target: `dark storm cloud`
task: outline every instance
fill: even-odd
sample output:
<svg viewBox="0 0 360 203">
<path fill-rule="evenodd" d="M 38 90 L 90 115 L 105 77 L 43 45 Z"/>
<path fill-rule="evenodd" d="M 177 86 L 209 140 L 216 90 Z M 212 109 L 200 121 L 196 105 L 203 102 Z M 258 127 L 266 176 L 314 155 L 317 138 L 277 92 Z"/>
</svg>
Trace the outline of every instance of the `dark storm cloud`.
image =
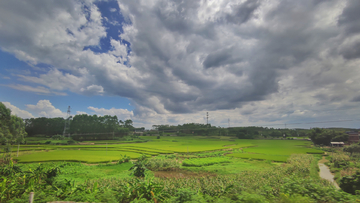
<svg viewBox="0 0 360 203">
<path fill-rule="evenodd" d="M 348 1 L 340 16 L 327 16 L 337 12 L 328 9 L 337 10 L 341 4 L 339 0 L 323 1 L 319 0 L 241 1 L 220 0 L 211 2 L 196 0 L 157 0 L 151 1 L 129 0 L 118 0 L 120 11 L 129 24 L 124 24 L 119 38 L 130 43 L 129 47 L 115 40 L 120 45 L 100 54 L 83 48 L 89 46 L 97 46 L 101 38 L 106 36 L 106 29 L 96 6 L 88 2 L 86 8 L 92 8 L 85 12 L 85 5 L 66 1 L 43 1 L 52 3 L 56 7 L 38 5 L 36 1 L 29 6 L 25 5 L 16 7 L 15 4 L 0 2 L 0 25 L 6 25 L 7 29 L 0 29 L 0 45 L 6 51 L 17 54 L 22 60 L 33 60 L 50 64 L 62 71 L 59 77 L 80 80 L 75 86 L 85 94 L 86 90 L 94 94 L 115 95 L 129 98 L 137 108 L 133 112 L 138 115 L 149 115 L 154 111 L 158 113 L 187 113 L 205 110 L 234 109 L 240 107 L 249 102 L 266 100 L 280 91 L 280 81 L 288 76 L 293 79 L 295 85 L 300 84 L 312 91 L 320 88 L 331 89 L 330 84 L 339 88 L 329 96 L 312 97 L 321 103 L 341 101 L 338 93 L 342 88 L 332 84 L 343 84 L 349 76 L 332 74 L 332 67 L 337 61 L 329 61 L 326 57 L 328 52 L 334 53 L 333 60 L 342 55 L 345 61 L 349 59 L 355 60 L 359 58 L 360 42 L 353 39 L 354 43 L 345 41 L 359 34 L 359 1 Z M 315 70 L 310 69 L 309 77 L 301 71 L 311 61 Z M 10 19 L 4 13 L 7 7 L 16 11 L 16 15 L 9 13 Z M 50 87 L 56 87 L 50 79 L 40 84 Z M 117 62 L 123 58 L 128 58 L 126 66 Z M 36 5 L 40 7 L 39 17 L 35 10 Z M 294 110 L 283 112 L 291 114 Z"/>
<path fill-rule="evenodd" d="M 360 95 L 354 97 L 350 100 L 353 102 L 360 102 Z"/>
<path fill-rule="evenodd" d="M 246 22 L 253 17 L 253 14 L 256 8 L 257 9 L 260 5 L 260 1 L 258 0 L 247 0 L 247 1 L 243 3 L 233 7 L 232 12 L 231 14 L 227 14 L 225 18 L 227 22 L 238 24 L 241 24 Z"/>
<path fill-rule="evenodd" d="M 340 51 L 340 54 L 343 55 L 344 58 L 349 59 L 355 59 L 360 57 L 360 42 L 356 42 L 358 43 L 351 44 L 347 47 Z"/>
<path fill-rule="evenodd" d="M 209 68 L 213 67 L 215 68 L 224 65 L 231 65 L 232 63 L 236 63 L 241 61 L 241 60 L 240 56 L 236 56 L 236 53 L 232 53 L 234 52 L 234 47 L 229 47 L 231 48 L 226 48 L 222 50 L 217 51 L 208 55 L 207 56 L 203 62 L 204 68 Z"/>
<path fill-rule="evenodd" d="M 278 91 L 278 82 L 281 75 L 279 71 L 288 69 L 298 65 L 311 58 L 315 59 L 331 37 L 335 37 L 336 33 L 315 26 L 316 13 L 325 2 L 307 0 L 305 1 L 281 1 L 267 13 L 259 14 L 255 12 L 262 6 L 262 1 L 248 1 L 235 5 L 230 6 L 230 11 L 219 11 L 213 14 L 212 20 L 200 19 L 198 14 L 205 5 L 200 5 L 199 1 L 193 1 L 189 4 L 184 1 L 158 1 L 155 6 L 146 9 L 132 1 L 120 2 L 129 9 L 129 14 L 142 12 L 138 15 L 133 15 L 137 36 L 130 41 L 134 56 L 142 57 L 132 65 L 137 68 L 144 70 L 151 76 L 147 82 L 145 97 L 156 96 L 161 102 L 166 110 L 176 113 L 185 113 L 203 110 L 230 109 L 239 107 L 245 102 L 265 100 L 269 95 Z M 181 92 L 181 86 L 176 86 L 179 81 L 191 90 L 185 92 Z M 251 21 L 262 17 L 263 26 L 258 26 Z M 243 43 L 244 40 L 252 40 L 257 43 L 250 45 Z M 222 72 L 230 79 L 224 80 L 218 74 Z M 222 19 L 226 19 L 225 23 Z"/>
<path fill-rule="evenodd" d="M 347 35 L 356 34 L 358 34 L 360 31 L 360 20 L 359 22 L 360 16 L 360 11 L 359 13 L 360 5 L 360 1 L 356 0 L 348 0 L 346 6 L 343 11 L 338 20 L 338 24 L 340 27 L 344 27 L 345 30 Z"/>
<path fill-rule="evenodd" d="M 355 37 L 359 34 L 360 30 L 360 11 L 359 13 L 360 7 L 360 1 L 354 0 L 349 0 L 346 5 L 346 6 L 343 10 L 342 14 L 339 17 L 338 22 L 338 26 L 342 29 L 344 42 L 343 46 L 338 49 L 338 53 L 342 55 L 345 59 L 355 59 L 360 57 L 360 41 L 355 39 L 348 42 L 348 38 Z"/>
</svg>

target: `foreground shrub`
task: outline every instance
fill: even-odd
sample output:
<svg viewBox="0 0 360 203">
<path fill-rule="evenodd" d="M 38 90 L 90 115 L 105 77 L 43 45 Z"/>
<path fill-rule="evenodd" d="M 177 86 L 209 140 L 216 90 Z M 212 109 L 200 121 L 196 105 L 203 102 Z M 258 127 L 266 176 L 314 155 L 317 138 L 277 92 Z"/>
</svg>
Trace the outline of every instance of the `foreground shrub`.
<svg viewBox="0 0 360 203">
<path fill-rule="evenodd" d="M 339 185 L 341 189 L 348 193 L 352 194 L 356 194 L 357 191 L 360 191 L 360 171 L 357 171 L 354 175 L 350 176 L 345 176 L 340 179 L 340 185 Z"/>
<path fill-rule="evenodd" d="M 333 163 L 334 167 L 337 168 L 347 167 L 349 165 L 350 161 L 350 160 L 349 156 L 348 156 L 344 154 L 340 154 L 336 153 L 337 154 L 333 154 L 330 158 L 330 162 Z"/>
<path fill-rule="evenodd" d="M 178 161 L 174 159 L 156 158 L 154 158 L 146 160 L 145 165 L 148 169 L 155 171 L 175 171 L 179 169 L 180 167 L 180 163 L 176 162 Z"/>
<path fill-rule="evenodd" d="M 213 176 L 181 178 L 136 178 L 136 177 L 121 179 L 115 178 L 89 181 L 83 184 L 77 184 L 72 180 L 67 180 L 60 182 L 54 181 L 46 182 L 49 176 L 56 177 L 59 172 L 54 173 L 49 169 L 58 167 L 63 170 L 61 166 L 76 166 L 80 163 L 63 163 L 53 166 L 40 163 L 41 167 L 35 165 L 35 169 L 29 170 L 20 169 L 20 171 L 13 165 L 9 165 L 1 169 L 1 176 L 0 182 L 4 185 L 0 186 L 1 202 L 26 202 L 28 197 L 29 191 L 35 191 L 35 202 L 40 202 L 65 200 L 83 202 L 197 202 L 209 202 L 213 203 L 228 202 L 281 202 L 285 203 L 308 202 L 355 202 L 357 197 L 336 189 L 327 181 L 317 178 L 311 179 L 309 170 L 304 169 L 309 168 L 314 159 L 311 155 L 303 155 L 299 156 L 291 156 L 288 164 L 284 164 L 280 166 L 275 166 L 269 170 L 257 171 L 244 171 L 235 175 Z M 24 178 L 24 171 L 28 172 Z"/>
<path fill-rule="evenodd" d="M 145 177 L 145 171 L 148 169 L 144 166 L 146 165 L 141 161 L 136 161 L 138 162 L 133 162 L 134 165 L 128 170 L 132 171 L 131 174 L 132 175 L 133 175 L 137 177 Z"/>
<path fill-rule="evenodd" d="M 130 161 L 130 157 L 126 155 L 122 156 L 121 158 L 118 162 L 118 164 L 126 163 Z"/>
</svg>

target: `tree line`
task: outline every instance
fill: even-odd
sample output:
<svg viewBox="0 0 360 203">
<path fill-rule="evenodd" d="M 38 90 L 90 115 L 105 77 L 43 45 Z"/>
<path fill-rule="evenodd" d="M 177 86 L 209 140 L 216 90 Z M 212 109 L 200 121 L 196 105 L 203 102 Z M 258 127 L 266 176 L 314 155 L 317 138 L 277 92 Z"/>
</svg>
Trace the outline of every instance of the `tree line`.
<svg viewBox="0 0 360 203">
<path fill-rule="evenodd" d="M 262 127 L 253 126 L 245 127 L 237 127 L 225 128 L 213 126 L 210 124 L 188 123 L 181 125 L 152 125 L 153 129 L 162 133 L 177 133 L 177 135 L 189 135 L 189 134 L 193 135 L 210 136 L 230 136 L 242 139 L 270 138 L 303 137 L 308 136 L 310 130 L 306 129 L 286 129 Z"/>
<path fill-rule="evenodd" d="M 152 126 L 154 130 L 159 132 L 159 134 L 170 133 L 175 133 L 178 135 L 189 135 L 212 136 L 230 136 L 235 137 L 239 139 L 248 139 L 271 138 L 277 138 L 300 137 L 309 137 L 315 145 L 330 145 L 330 142 L 348 142 L 348 134 L 345 133 L 345 131 L 352 131 L 355 129 L 323 129 L 319 128 L 307 129 L 289 129 L 273 128 L 252 126 L 246 127 L 237 127 L 225 128 L 213 126 L 209 124 L 187 123 L 182 125 L 154 125 Z"/>
<path fill-rule="evenodd" d="M 71 135 L 73 139 L 78 140 L 85 140 L 112 139 L 126 135 L 134 129 L 132 120 L 129 119 L 124 121 L 118 120 L 117 116 L 104 115 L 104 116 L 81 114 L 83 115 L 77 115 L 69 118 L 70 122 L 69 129 L 67 129 L 66 133 Z M 41 136 L 50 137 L 56 135 L 62 135 L 64 131 L 65 122 L 68 120 L 60 117 L 56 118 L 50 118 L 40 117 L 36 118 L 25 119 L 25 130 L 28 134 L 28 136 Z"/>
<path fill-rule="evenodd" d="M 309 134 L 309 137 L 315 145 L 326 145 L 326 146 L 330 145 L 331 142 L 347 142 L 348 140 L 349 135 L 347 134 L 343 131 L 337 131 L 329 129 L 313 128 Z"/>
</svg>

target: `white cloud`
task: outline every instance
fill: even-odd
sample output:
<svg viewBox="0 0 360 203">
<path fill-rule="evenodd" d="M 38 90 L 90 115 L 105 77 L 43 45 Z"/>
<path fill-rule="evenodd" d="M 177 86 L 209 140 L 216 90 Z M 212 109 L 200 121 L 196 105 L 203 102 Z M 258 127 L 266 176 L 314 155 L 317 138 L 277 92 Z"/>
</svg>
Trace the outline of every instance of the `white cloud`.
<svg viewBox="0 0 360 203">
<path fill-rule="evenodd" d="M 47 117 L 51 118 L 56 117 L 63 117 L 65 118 L 67 114 L 66 112 L 63 112 L 59 109 L 55 108 L 49 100 L 39 100 L 37 104 L 35 105 L 30 104 L 26 105 L 28 110 L 29 109 L 32 113 L 33 112 L 39 117 Z"/>
<path fill-rule="evenodd" d="M 11 110 L 11 114 L 14 115 L 18 116 L 24 119 L 29 118 L 33 118 L 34 116 L 29 112 L 25 110 L 22 110 L 17 107 L 13 105 L 9 102 L 2 102 L 5 106 Z"/>
<path fill-rule="evenodd" d="M 95 114 L 102 115 L 110 115 L 114 116 L 115 115 L 119 118 L 117 119 L 124 120 L 131 119 L 134 115 L 133 111 L 130 111 L 126 109 L 118 109 L 114 108 L 108 109 L 102 108 L 98 108 L 90 106 L 89 105 L 88 109 L 93 111 Z"/>
<path fill-rule="evenodd" d="M 83 111 L 76 111 L 76 115 L 89 114 Z"/>
<path fill-rule="evenodd" d="M 252 125 L 264 123 L 281 123 L 313 121 L 317 119 L 339 118 L 343 116 L 354 118 L 359 109 L 360 87 L 359 23 L 357 13 L 359 6 L 355 1 L 332 0 L 328 1 L 297 0 L 283 1 L 252 1 L 248 0 L 236 1 L 223 0 L 215 1 L 168 1 L 164 0 L 146 1 L 118 1 L 121 13 L 129 23 L 124 25 L 120 38 L 130 43 L 129 48 L 119 40 L 110 39 L 111 50 L 105 50 L 101 53 L 95 53 L 86 47 L 99 45 L 101 38 L 106 36 L 106 29 L 102 23 L 101 13 L 91 1 L 81 3 L 77 1 L 0 1 L 0 47 L 5 51 L 12 53 L 35 67 L 39 63 L 44 63 L 53 67 L 46 74 L 16 75 L 23 81 L 41 85 L 37 87 L 15 85 L 11 87 L 39 93 L 67 91 L 88 95 L 113 95 L 129 98 L 135 107 L 134 111 L 89 107 L 93 112 L 101 114 L 121 115 L 147 125 L 151 123 L 204 122 L 204 112 L 210 111 L 213 124 L 226 125 L 228 117 L 234 125 Z M 84 13 L 85 7 L 90 9 Z"/>
<path fill-rule="evenodd" d="M 55 95 L 66 96 L 67 94 L 63 92 L 58 92 L 50 90 L 47 88 L 41 86 L 33 87 L 25 85 L 15 84 L 11 84 L 13 85 L 6 85 L 11 88 L 23 91 L 32 92 L 42 95 Z"/>
<path fill-rule="evenodd" d="M 77 92 L 82 86 L 86 85 L 87 81 L 91 79 L 91 76 L 89 76 L 87 71 L 85 70 L 79 70 L 79 71 L 81 75 L 79 76 L 75 76 L 71 74 L 67 73 L 63 73 L 57 69 L 51 69 L 48 73 L 44 74 L 42 74 L 38 77 L 22 75 L 17 75 L 22 81 L 35 83 L 47 86 L 51 89 L 61 91 L 66 90 L 70 90 L 74 92 Z"/>
<path fill-rule="evenodd" d="M 81 88 L 80 90 L 83 94 L 90 95 L 100 95 L 104 93 L 104 90 L 102 86 L 96 85 L 91 85 L 89 86 L 85 87 L 87 88 Z"/>
</svg>

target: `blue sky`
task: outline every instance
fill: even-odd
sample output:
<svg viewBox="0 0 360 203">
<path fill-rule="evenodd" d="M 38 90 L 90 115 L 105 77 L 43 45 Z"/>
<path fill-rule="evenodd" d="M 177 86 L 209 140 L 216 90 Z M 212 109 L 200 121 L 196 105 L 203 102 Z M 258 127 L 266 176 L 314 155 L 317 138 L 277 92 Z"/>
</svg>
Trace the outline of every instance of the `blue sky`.
<svg viewBox="0 0 360 203">
<path fill-rule="evenodd" d="M 124 97 L 113 96 L 109 95 L 104 96 L 102 95 L 87 95 L 77 94 L 66 90 L 61 92 L 65 95 L 58 95 L 50 93 L 37 93 L 21 90 L 21 88 L 16 89 L 11 87 L 11 85 L 31 85 L 31 83 L 20 80 L 16 75 L 20 74 L 30 76 L 37 76 L 55 67 L 53 65 L 44 63 L 33 64 L 29 64 L 22 60 L 20 60 L 13 54 L 0 50 L 0 73 L 2 77 L 2 86 L 0 90 L 0 100 L 9 102 L 14 105 L 22 109 L 25 109 L 27 104 L 31 104 L 35 105 L 40 100 L 49 100 L 53 106 L 65 112 L 70 104 L 72 111 L 72 114 L 76 114 L 77 110 L 79 112 L 94 113 L 87 108 L 91 106 L 99 108 L 107 108 L 126 109 L 131 111 L 135 108 L 130 105 L 130 100 Z M 122 24 L 125 23 L 123 18 L 119 11 L 119 7 L 116 1 L 103 1 L 101 2 L 94 2 L 100 12 L 102 17 L 102 23 L 106 30 L 106 37 L 102 37 L 97 45 L 85 46 L 84 50 L 89 49 L 95 53 L 105 53 L 112 49 L 110 42 L 110 39 L 118 40 L 126 44 L 130 44 L 118 37 L 122 30 Z M 87 13 L 88 8 L 84 6 L 84 13 Z M 36 117 L 36 112 L 28 111 Z M 113 22 L 117 22 L 117 24 L 111 23 Z M 104 20 L 106 18 L 109 20 Z"/>
<path fill-rule="evenodd" d="M 301 1 L 278 1 L 266 2 L 258 0 L 180 1 L 154 0 L 150 1 L 126 0 L 97 0 L 61 1 L 49 0 L 33 1 L 16 0 L 0 2 L 0 100 L 15 114 L 24 118 L 44 116 L 49 117 L 66 116 L 67 106 L 71 106 L 72 115 L 83 113 L 105 115 L 117 115 L 121 120 L 132 119 L 135 125 L 150 128 L 155 124 L 206 123 L 206 111 L 210 114 L 210 124 L 227 127 L 229 118 L 231 126 L 262 125 L 272 127 L 307 127 L 351 127 L 358 128 L 360 108 L 360 30 L 358 9 L 360 5 L 357 1 L 332 0 L 328 1 L 307 0 Z"/>
</svg>

